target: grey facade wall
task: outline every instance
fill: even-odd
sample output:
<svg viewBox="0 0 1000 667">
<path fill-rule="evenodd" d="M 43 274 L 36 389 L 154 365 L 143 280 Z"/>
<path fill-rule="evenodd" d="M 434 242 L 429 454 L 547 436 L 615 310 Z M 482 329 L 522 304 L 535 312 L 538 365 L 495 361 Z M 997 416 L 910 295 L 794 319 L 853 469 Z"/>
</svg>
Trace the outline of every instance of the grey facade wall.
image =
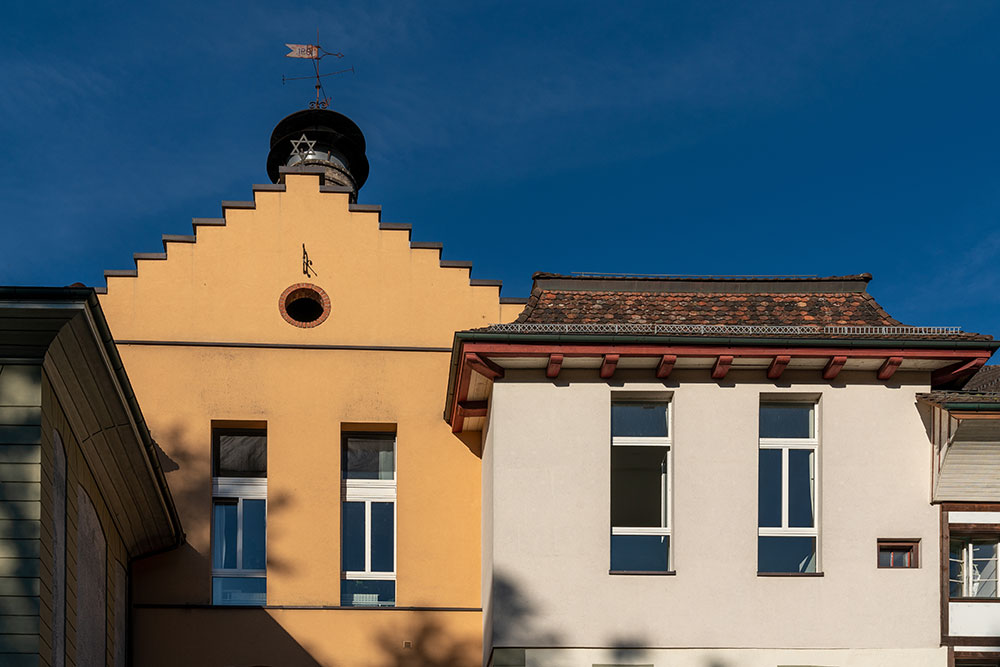
<svg viewBox="0 0 1000 667">
<path fill-rule="evenodd" d="M 920 648 L 939 656 L 940 601 L 937 509 L 930 504 L 930 456 L 927 436 L 915 404 L 915 393 L 928 390 L 927 374 L 897 374 L 892 385 L 874 381 L 869 374 L 842 374 L 836 386 L 817 381 L 816 375 L 786 373 L 780 385 L 762 380 L 760 373 L 732 371 L 725 382 L 706 381 L 704 372 L 675 373 L 668 384 L 649 382 L 648 375 L 618 373 L 613 384 L 595 381 L 593 372 L 564 372 L 555 384 L 535 372 L 512 371 L 494 385 L 484 459 L 484 504 L 493 520 L 484 526 L 484 603 L 490 610 L 486 635 L 496 647 L 603 647 L 626 646 L 764 648 Z M 673 402 L 673 576 L 609 575 L 610 525 L 610 404 L 615 391 L 655 392 Z M 821 577 L 760 577 L 756 573 L 758 408 L 762 396 L 815 397 L 819 406 L 819 546 Z M 921 567 L 909 571 L 876 568 L 878 538 L 918 538 L 921 542 Z"/>
</svg>

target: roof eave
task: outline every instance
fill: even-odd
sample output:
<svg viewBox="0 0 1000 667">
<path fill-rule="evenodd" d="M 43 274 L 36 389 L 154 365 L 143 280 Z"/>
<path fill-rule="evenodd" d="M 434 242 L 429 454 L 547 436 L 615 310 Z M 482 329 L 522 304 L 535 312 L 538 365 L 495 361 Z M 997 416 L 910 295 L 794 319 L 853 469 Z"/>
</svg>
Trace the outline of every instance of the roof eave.
<svg viewBox="0 0 1000 667">
<path fill-rule="evenodd" d="M 460 341 L 468 340 L 498 342 L 541 343 L 641 344 L 685 345 L 707 345 L 789 347 L 898 348 L 925 349 L 974 349 L 995 351 L 1000 348 L 999 340 L 926 339 L 816 338 L 693 336 L 598 334 L 557 334 L 497 333 L 482 331 L 458 331 L 455 336 L 455 351 Z"/>
</svg>

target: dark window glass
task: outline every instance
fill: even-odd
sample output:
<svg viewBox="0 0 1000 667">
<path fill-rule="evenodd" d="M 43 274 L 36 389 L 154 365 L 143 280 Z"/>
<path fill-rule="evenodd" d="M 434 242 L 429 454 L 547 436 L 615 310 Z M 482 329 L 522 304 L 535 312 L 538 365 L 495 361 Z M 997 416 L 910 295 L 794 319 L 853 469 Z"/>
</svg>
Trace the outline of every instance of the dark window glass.
<svg viewBox="0 0 1000 667">
<path fill-rule="evenodd" d="M 780 450 L 774 449 L 759 449 L 758 494 L 758 526 L 763 527 L 781 527 L 782 491 L 781 477 L 782 473 L 782 455 Z"/>
<path fill-rule="evenodd" d="M 394 503 L 388 502 L 371 502 L 371 509 L 372 514 L 371 521 L 371 570 L 377 572 L 392 572 L 394 567 Z"/>
<path fill-rule="evenodd" d="M 237 568 L 238 507 L 236 499 L 232 500 L 214 500 L 213 519 L 213 569 Z"/>
<path fill-rule="evenodd" d="M 963 590 L 965 567 L 964 562 L 964 549 L 965 543 L 961 540 L 951 540 L 950 544 L 949 565 L 949 594 L 951 598 L 958 598 L 964 596 L 964 588 Z"/>
<path fill-rule="evenodd" d="M 387 580 L 345 580 L 341 580 L 341 605 L 357 607 L 377 606 L 379 607 L 394 606 L 395 600 L 395 581 Z"/>
<path fill-rule="evenodd" d="M 344 502 L 342 516 L 342 571 L 365 571 L 365 502 Z"/>
<path fill-rule="evenodd" d="M 663 488 L 666 473 L 668 448 L 657 446 L 612 446 L 612 490 L 611 514 L 613 527 L 661 527 L 665 500 Z"/>
<path fill-rule="evenodd" d="M 788 454 L 789 478 L 788 482 L 789 502 L 789 527 L 814 527 L 814 462 L 815 456 L 812 451 L 791 449 Z"/>
<path fill-rule="evenodd" d="M 906 568 L 913 567 L 913 562 L 912 558 L 913 548 L 902 546 L 883 546 L 879 548 L 878 557 L 878 566 L 884 568 Z"/>
<path fill-rule="evenodd" d="M 394 437 L 370 437 L 350 436 L 345 438 L 342 454 L 342 474 L 345 479 L 394 480 L 394 449 L 395 441 Z"/>
<path fill-rule="evenodd" d="M 213 604 L 220 605 L 242 605 L 261 606 L 266 604 L 266 579 L 262 577 L 213 577 Z"/>
<path fill-rule="evenodd" d="M 669 554 L 669 536 L 643 535 L 611 535 L 611 571 L 660 572 L 668 570 Z"/>
<path fill-rule="evenodd" d="M 758 541 L 758 572 L 765 573 L 802 573 L 815 572 L 815 537 L 759 536 Z"/>
<path fill-rule="evenodd" d="M 639 402 L 619 403 L 612 403 L 612 410 L 611 419 L 613 436 L 650 437 L 664 437 L 668 436 L 667 417 L 667 407 L 665 403 L 647 402 Z"/>
<path fill-rule="evenodd" d="M 262 499 L 244 499 L 243 504 L 243 569 L 265 569 L 266 565 L 265 546 L 266 524 L 266 502 Z"/>
<path fill-rule="evenodd" d="M 213 452 L 214 475 L 218 477 L 267 477 L 267 453 L 266 434 L 261 432 L 233 431 L 216 430 L 214 433 Z"/>
<path fill-rule="evenodd" d="M 759 434 L 761 438 L 814 438 L 812 413 L 814 405 L 806 403 L 765 403 L 760 404 L 759 419 Z"/>
</svg>

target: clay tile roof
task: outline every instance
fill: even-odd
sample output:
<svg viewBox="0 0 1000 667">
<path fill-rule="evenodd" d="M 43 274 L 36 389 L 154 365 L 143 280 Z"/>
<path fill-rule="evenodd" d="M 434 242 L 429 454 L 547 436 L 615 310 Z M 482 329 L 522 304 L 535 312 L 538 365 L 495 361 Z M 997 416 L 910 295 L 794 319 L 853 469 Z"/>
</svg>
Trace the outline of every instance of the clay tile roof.
<svg viewBox="0 0 1000 667">
<path fill-rule="evenodd" d="M 871 274 L 824 277 L 802 276 L 720 276 L 716 277 L 568 275 L 535 273 L 533 291 L 516 323 L 528 325 L 714 325 L 768 327 L 774 326 L 823 327 L 829 326 L 898 327 L 903 325 L 884 310 L 866 290 Z M 988 336 L 957 332 L 935 332 L 919 337 L 934 339 L 966 339 L 993 340 Z"/>
<path fill-rule="evenodd" d="M 936 391 L 917 394 L 917 397 L 928 402 L 944 406 L 950 403 L 989 405 L 996 405 L 1000 410 L 1000 392 L 980 391 L 963 391 Z"/>
<path fill-rule="evenodd" d="M 967 391 L 990 392 L 1000 392 L 1000 365 L 988 365 L 983 367 L 964 384 L 963 390 Z"/>
</svg>

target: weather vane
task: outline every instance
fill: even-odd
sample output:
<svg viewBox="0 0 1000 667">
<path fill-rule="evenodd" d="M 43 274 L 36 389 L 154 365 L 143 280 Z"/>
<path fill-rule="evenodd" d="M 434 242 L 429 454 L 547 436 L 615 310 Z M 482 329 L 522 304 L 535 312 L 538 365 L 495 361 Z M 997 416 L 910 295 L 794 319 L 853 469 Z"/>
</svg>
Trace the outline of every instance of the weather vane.
<svg viewBox="0 0 1000 667">
<path fill-rule="evenodd" d="M 317 30 L 316 44 L 285 44 L 290 50 L 286 57 L 312 60 L 314 65 L 314 76 L 292 77 L 282 76 L 283 85 L 288 81 L 315 79 L 315 85 L 316 99 L 308 104 L 311 109 L 327 109 L 331 100 L 326 94 L 321 80 L 325 77 L 332 76 L 348 72 L 354 73 L 353 67 L 324 74 L 320 74 L 320 60 L 328 55 L 339 59 L 344 57 L 345 54 L 328 52 L 319 45 L 319 35 Z"/>
</svg>

